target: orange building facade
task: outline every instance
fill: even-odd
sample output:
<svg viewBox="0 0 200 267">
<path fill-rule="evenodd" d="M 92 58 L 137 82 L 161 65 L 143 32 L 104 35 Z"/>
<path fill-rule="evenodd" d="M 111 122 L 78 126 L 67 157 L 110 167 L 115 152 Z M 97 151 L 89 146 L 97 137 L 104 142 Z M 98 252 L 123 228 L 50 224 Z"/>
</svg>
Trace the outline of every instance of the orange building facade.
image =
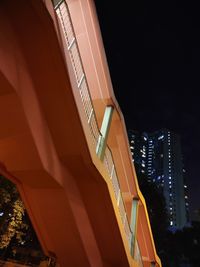
<svg viewBox="0 0 200 267">
<path fill-rule="evenodd" d="M 113 92 L 94 4 L 92 0 L 69 0 L 65 1 L 35 0 L 21 0 L 17 1 L 7 0 L 0 3 L 0 113 L 0 173 L 16 183 L 42 247 L 46 255 L 54 253 L 60 267 L 129 267 L 161 267 L 161 263 L 156 253 L 147 211 L 145 201 L 139 189 L 135 172 L 131 158 L 123 116 Z"/>
</svg>

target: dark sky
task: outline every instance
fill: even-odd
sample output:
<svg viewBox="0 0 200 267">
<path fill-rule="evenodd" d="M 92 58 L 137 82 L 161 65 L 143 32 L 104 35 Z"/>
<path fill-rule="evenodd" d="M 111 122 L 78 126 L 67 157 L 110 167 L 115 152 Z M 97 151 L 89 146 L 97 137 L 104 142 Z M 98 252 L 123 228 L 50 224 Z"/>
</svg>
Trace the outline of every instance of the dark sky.
<svg viewBox="0 0 200 267">
<path fill-rule="evenodd" d="M 167 128 L 172 131 L 181 135 L 183 155 L 187 172 L 187 176 L 190 193 L 190 199 L 192 214 L 194 209 L 200 208 L 200 98 L 199 94 L 200 82 L 200 25 L 198 1 L 179 1 L 173 0 L 163 1 L 159 0 L 153 1 L 121 1 L 95 0 L 96 5 L 112 81 L 115 94 L 120 105 L 125 118 L 127 130 L 132 129 L 143 131 L 153 131 L 163 128 Z"/>
</svg>

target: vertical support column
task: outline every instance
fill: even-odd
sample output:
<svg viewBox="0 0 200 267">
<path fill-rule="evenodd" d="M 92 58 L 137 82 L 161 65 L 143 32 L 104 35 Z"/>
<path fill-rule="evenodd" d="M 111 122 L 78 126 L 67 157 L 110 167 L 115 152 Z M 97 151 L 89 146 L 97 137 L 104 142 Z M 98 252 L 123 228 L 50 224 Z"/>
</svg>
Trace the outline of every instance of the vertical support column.
<svg viewBox="0 0 200 267">
<path fill-rule="evenodd" d="M 131 247 L 131 254 L 134 258 L 135 244 L 137 230 L 137 226 L 138 210 L 138 201 L 140 200 L 136 199 L 133 199 L 131 213 L 131 222 L 130 227 L 132 232 Z"/>
<path fill-rule="evenodd" d="M 103 160 L 105 152 L 105 147 L 106 149 L 108 135 L 110 127 L 113 111 L 113 107 L 111 106 L 107 106 L 105 110 L 104 116 L 100 132 L 101 132 L 101 137 L 100 135 L 98 143 L 97 145 L 96 152 L 100 159 Z"/>
</svg>

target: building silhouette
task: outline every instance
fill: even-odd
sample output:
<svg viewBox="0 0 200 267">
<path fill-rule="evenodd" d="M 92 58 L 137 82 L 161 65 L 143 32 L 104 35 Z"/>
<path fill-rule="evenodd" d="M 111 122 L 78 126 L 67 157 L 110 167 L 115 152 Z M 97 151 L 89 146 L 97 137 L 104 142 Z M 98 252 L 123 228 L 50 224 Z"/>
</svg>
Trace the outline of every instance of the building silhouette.
<svg viewBox="0 0 200 267">
<path fill-rule="evenodd" d="M 166 129 L 164 129 L 151 133 L 144 133 L 140 134 L 134 131 L 129 131 L 130 147 L 136 169 L 138 175 L 143 174 L 147 177 L 148 181 L 155 183 L 158 189 L 162 191 L 165 197 L 166 205 L 169 217 L 169 225 L 171 229 L 182 228 L 188 223 L 189 217 L 188 218 L 189 210 L 187 186 L 185 180 L 185 171 L 183 163 L 181 148 L 180 136 Z"/>
</svg>

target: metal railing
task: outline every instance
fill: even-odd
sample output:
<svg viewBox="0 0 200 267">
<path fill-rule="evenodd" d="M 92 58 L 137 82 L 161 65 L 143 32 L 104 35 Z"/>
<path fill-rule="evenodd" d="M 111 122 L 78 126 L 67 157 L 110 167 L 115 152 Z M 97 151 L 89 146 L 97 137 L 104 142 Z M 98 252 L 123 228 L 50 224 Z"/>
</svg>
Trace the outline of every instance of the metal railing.
<svg viewBox="0 0 200 267">
<path fill-rule="evenodd" d="M 65 47 L 68 50 L 77 84 L 80 94 L 83 106 L 87 119 L 90 130 L 91 136 L 96 149 L 98 142 L 99 138 L 101 135 L 97 122 L 89 89 L 81 58 L 72 23 L 68 7 L 66 1 L 61 1 L 54 7 L 60 22 L 64 36 L 65 43 Z M 104 164 L 110 177 L 115 197 L 118 207 L 121 218 L 123 224 L 129 247 L 131 246 L 131 242 L 132 232 L 131 232 L 122 196 L 115 166 L 113 159 L 112 153 L 107 145 L 105 152 Z"/>
<path fill-rule="evenodd" d="M 134 258 L 138 264 L 139 267 L 143 267 L 142 257 L 141 254 L 139 246 L 137 239 L 135 239 L 135 245 Z"/>
<path fill-rule="evenodd" d="M 76 81 L 80 94 L 84 109 L 90 129 L 91 136 L 94 144 L 96 146 L 98 142 L 100 134 L 98 127 L 94 110 L 92 103 L 87 81 L 84 70 L 75 35 L 68 7 L 65 1 L 61 1 L 55 8 L 57 14 L 61 25 L 64 37 L 65 43 L 65 48 L 67 48 L 70 58 L 75 77 Z"/>
</svg>

